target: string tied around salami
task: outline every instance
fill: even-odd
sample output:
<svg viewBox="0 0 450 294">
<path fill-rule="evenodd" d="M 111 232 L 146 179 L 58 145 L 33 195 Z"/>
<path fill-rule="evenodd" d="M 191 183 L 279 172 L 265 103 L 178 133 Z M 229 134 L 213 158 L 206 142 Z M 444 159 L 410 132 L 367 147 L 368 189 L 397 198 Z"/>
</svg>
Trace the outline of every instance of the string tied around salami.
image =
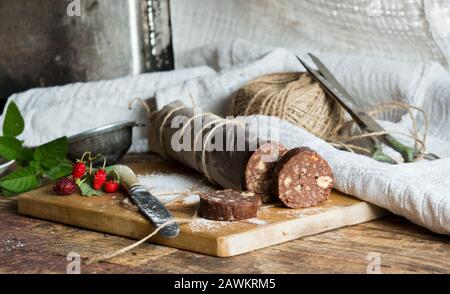
<svg viewBox="0 0 450 294">
<path fill-rule="evenodd" d="M 163 129 L 165 124 L 172 114 L 181 109 L 185 107 L 182 106 L 178 106 L 168 112 L 164 117 L 162 123 L 159 128 L 159 135 L 158 140 L 159 138 L 159 143 L 161 150 L 165 153 L 166 153 L 164 148 L 163 139 L 164 129 Z"/>
<path fill-rule="evenodd" d="M 196 109 L 185 106 L 182 102 L 176 101 L 165 106 L 151 118 L 149 133 L 149 144 L 150 150 L 163 156 L 171 158 L 190 167 L 205 176 L 209 181 L 222 187 L 239 190 L 243 190 L 242 174 L 247 160 L 251 151 L 247 148 L 241 150 L 235 146 L 235 142 L 244 142 L 244 146 L 249 146 L 249 137 L 244 138 L 238 137 L 245 133 L 245 124 L 239 120 L 225 119 L 211 113 L 198 113 Z M 229 127 L 233 125 L 233 132 L 228 133 Z M 200 124 L 199 128 L 196 123 Z M 228 144 L 225 146 L 220 144 Z"/>
<path fill-rule="evenodd" d="M 209 151 L 208 145 L 210 142 L 211 137 L 214 135 L 215 130 L 221 127 L 228 125 L 237 125 L 242 126 L 243 124 L 242 122 L 235 120 L 227 120 L 223 121 L 218 121 L 218 122 L 207 134 L 204 140 L 203 146 L 202 146 L 201 167 L 206 177 L 211 182 L 216 183 L 213 178 L 212 178 L 208 169 L 208 165 L 206 163 L 206 152 Z"/>
</svg>

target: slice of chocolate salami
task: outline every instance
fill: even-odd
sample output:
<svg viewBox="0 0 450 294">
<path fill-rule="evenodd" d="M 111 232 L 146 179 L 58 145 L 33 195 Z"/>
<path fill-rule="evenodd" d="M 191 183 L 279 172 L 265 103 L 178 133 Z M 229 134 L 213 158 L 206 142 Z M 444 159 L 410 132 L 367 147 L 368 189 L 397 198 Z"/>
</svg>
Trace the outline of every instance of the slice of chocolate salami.
<svg viewBox="0 0 450 294">
<path fill-rule="evenodd" d="M 261 200 L 259 196 L 251 192 L 244 192 L 228 189 L 226 190 L 216 191 L 200 193 L 200 202 L 198 210 L 198 214 L 200 217 L 212 220 L 225 221 L 242 220 L 257 217 L 258 210 L 261 204 Z"/>
<path fill-rule="evenodd" d="M 334 177 L 331 169 L 327 162 L 316 152 L 309 148 L 305 147 L 292 149 L 288 151 L 277 164 L 273 174 L 273 191 L 284 205 L 291 208 L 303 208 L 316 206 L 328 199 L 332 189 L 334 181 Z"/>
<path fill-rule="evenodd" d="M 288 151 L 285 146 L 277 142 L 269 141 L 260 146 L 256 151 L 254 151 L 247 162 L 244 177 L 244 189 L 255 193 L 261 195 L 262 201 L 264 203 L 273 201 L 272 186 L 272 172 L 280 158 Z"/>
</svg>

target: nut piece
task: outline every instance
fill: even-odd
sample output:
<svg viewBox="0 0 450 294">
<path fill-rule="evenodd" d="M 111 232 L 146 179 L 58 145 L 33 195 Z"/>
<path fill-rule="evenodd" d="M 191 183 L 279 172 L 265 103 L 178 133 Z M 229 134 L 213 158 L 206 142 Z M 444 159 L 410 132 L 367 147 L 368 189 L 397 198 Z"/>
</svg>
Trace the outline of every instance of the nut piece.
<svg viewBox="0 0 450 294">
<path fill-rule="evenodd" d="M 291 177 L 286 177 L 284 181 L 284 185 L 287 189 L 288 188 L 292 181 Z"/>
<path fill-rule="evenodd" d="M 320 176 L 322 177 L 318 177 L 316 182 L 318 186 L 324 189 L 330 188 L 332 186 L 333 180 L 330 176 Z"/>
</svg>

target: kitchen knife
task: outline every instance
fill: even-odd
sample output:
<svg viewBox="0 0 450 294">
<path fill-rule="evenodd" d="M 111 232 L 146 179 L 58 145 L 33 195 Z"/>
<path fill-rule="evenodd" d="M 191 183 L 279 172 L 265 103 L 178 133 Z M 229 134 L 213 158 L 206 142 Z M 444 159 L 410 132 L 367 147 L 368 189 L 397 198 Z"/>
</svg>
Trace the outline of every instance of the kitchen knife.
<svg viewBox="0 0 450 294">
<path fill-rule="evenodd" d="M 138 208 L 140 212 L 154 224 L 156 228 L 157 228 L 170 221 L 174 221 L 174 218 L 166 207 L 140 183 L 137 177 L 129 167 L 124 165 L 114 165 L 113 169 L 120 177 L 124 186 L 127 190 L 132 201 Z M 172 238 L 177 237 L 179 233 L 179 228 L 178 223 L 174 222 L 162 228 L 159 233 L 161 237 Z"/>
</svg>

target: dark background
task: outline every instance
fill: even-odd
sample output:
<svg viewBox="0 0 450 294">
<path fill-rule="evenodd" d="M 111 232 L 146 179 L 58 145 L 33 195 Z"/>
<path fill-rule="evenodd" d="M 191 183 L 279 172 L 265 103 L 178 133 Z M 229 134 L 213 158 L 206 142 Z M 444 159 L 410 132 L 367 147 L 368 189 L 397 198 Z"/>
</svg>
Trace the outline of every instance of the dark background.
<svg viewBox="0 0 450 294">
<path fill-rule="evenodd" d="M 147 62 L 139 70 L 132 64 L 129 3 L 133 1 L 119 0 L 80 0 L 81 8 L 81 16 L 68 16 L 66 7 L 73 1 L 69 0 L 0 0 L 0 111 L 4 106 L 7 98 L 13 93 L 20 92 L 31 88 L 66 84 L 71 82 L 107 79 L 128 75 L 139 72 L 166 70 L 173 68 L 172 46 L 156 58 L 162 58 L 167 62 L 159 63 L 154 62 L 155 56 L 151 56 L 151 44 L 147 41 L 140 50 Z M 143 32 L 149 36 L 149 25 L 148 13 L 158 14 L 171 12 L 159 10 L 161 2 L 169 0 L 161 0 L 149 1 L 152 5 L 148 5 L 146 0 L 136 0 L 140 2 Z M 155 29 L 158 34 L 157 25 Z"/>
</svg>

